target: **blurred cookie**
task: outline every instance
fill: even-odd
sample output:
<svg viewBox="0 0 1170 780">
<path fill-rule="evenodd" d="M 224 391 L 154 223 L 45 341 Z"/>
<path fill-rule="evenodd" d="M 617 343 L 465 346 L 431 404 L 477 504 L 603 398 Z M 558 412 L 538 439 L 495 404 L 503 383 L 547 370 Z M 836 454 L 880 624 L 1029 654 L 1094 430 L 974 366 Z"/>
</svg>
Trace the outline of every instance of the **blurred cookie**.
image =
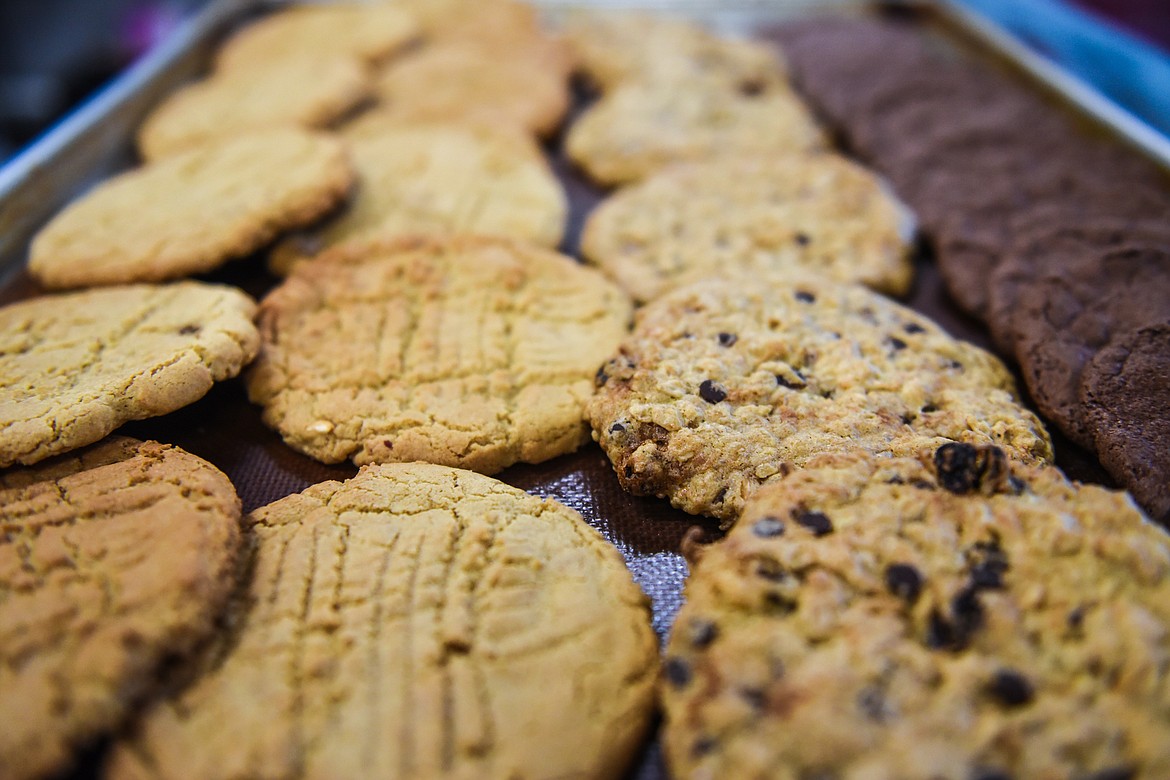
<svg viewBox="0 0 1170 780">
<path fill-rule="evenodd" d="M 359 120 L 346 128 L 347 147 L 359 178 L 355 194 L 345 211 L 321 226 L 289 237 L 274 248 L 269 265 L 278 274 L 287 274 L 294 265 L 344 241 L 419 235 L 479 234 L 510 237 L 554 248 L 560 243 L 565 227 L 567 205 L 565 193 L 535 144 L 511 128 L 500 129 L 481 123 L 409 123 L 376 114 Z"/>
<path fill-rule="evenodd" d="M 136 285 L 107 288 L 29 299 L 0 309 L 0 467 L 32 463 L 100 440 L 125 422 L 165 414 L 200 399 L 216 382 L 236 375 L 255 355 L 260 342 L 252 318 L 256 304 L 237 289 L 183 281 L 169 286 Z"/>
<path fill-rule="evenodd" d="M 534 463 L 574 450 L 589 439 L 581 413 L 591 393 L 593 374 L 625 334 L 631 307 L 625 295 L 598 273 L 552 251 L 508 241 L 464 236 L 447 239 L 406 239 L 396 242 L 350 242 L 298 267 L 288 279 L 264 299 L 261 306 L 262 355 L 247 380 L 251 399 L 264 407 L 264 419 L 294 448 L 328 464 L 351 458 L 356 463 L 422 460 L 492 473 L 518 461 Z"/>
<path fill-rule="evenodd" d="M 718 153 L 773 155 L 800 153 L 825 147 L 826 139 L 798 98 L 785 87 L 752 85 L 742 90 L 728 90 L 715 81 L 691 78 L 665 89 L 659 84 L 629 83 L 607 93 L 571 126 L 566 139 L 566 152 L 596 182 L 609 186 L 638 181 L 670 163 L 710 158 Z"/>
<path fill-rule="evenodd" d="M 1052 458 L 1050 442 L 1040 422 L 1015 399 L 1012 378 L 996 357 L 947 335 L 933 321 L 859 286 L 838 284 L 816 275 L 791 274 L 771 278 L 754 276 L 700 281 L 662 296 L 639 311 L 633 333 L 598 374 L 598 390 L 587 411 L 595 437 L 610 458 L 621 485 L 632 494 L 664 496 L 685 512 L 712 515 L 730 524 L 755 489 L 824 453 L 857 449 L 885 455 L 911 456 L 949 441 L 1000 444 L 1012 458 L 1033 464 Z"/>
<path fill-rule="evenodd" d="M 132 732 L 113 749 L 109 778 L 339 777 L 619 777 L 641 745 L 652 715 L 658 664 L 647 599 L 635 585 L 617 551 L 573 511 L 474 473 L 426 464 L 392 464 L 364 468 L 349 482 L 325 482 L 251 513 L 247 521 L 255 540 L 251 583 L 232 621 L 233 629 L 190 688 L 150 708 Z M 231 735 L 213 750 L 208 749 L 215 735 Z"/>
<path fill-rule="evenodd" d="M 726 539 L 700 551 L 667 648 L 662 685 L 666 758 L 675 777 L 855 777 L 924 780 L 939 778 L 1156 778 L 1170 774 L 1170 700 L 1165 646 L 1170 630 L 1170 543 L 1165 533 L 1146 521 L 1124 494 L 1068 482 L 1057 470 L 1020 467 L 995 448 L 950 443 L 916 461 L 854 454 L 826 457 L 758 492 Z"/>
<path fill-rule="evenodd" d="M 1118 481 L 1133 493 L 1138 502 L 1160 523 L 1170 523 L 1170 418 L 1170 323 L 1170 319 L 1161 323 L 1117 334 L 1110 343 L 1090 360 L 1082 374 L 1080 394 L 1084 419 L 1091 432 L 1100 461 Z"/>
<path fill-rule="evenodd" d="M 147 117 L 138 133 L 138 150 L 145 160 L 153 161 L 188 149 L 252 132 L 288 128 L 325 128 L 373 97 L 372 76 L 350 57 L 263 62 L 239 71 L 219 72 L 179 90 L 165 100 Z"/>
<path fill-rule="evenodd" d="M 35 236 L 30 247 L 29 271 L 44 287 L 55 288 L 166 280 L 210 271 L 229 260 L 253 253 L 284 231 L 308 225 L 330 211 L 348 194 L 355 178 L 341 142 L 327 136 L 293 129 L 277 129 L 205 146 L 111 178 L 64 209 Z"/>
<path fill-rule="evenodd" d="M 888 293 L 903 294 L 909 289 L 913 272 L 910 257 L 914 231 L 912 215 L 873 174 L 840 156 L 826 153 L 769 158 L 720 156 L 708 161 L 671 166 L 609 197 L 589 216 L 582 238 L 582 252 L 639 301 L 648 301 L 671 289 L 703 277 L 729 271 L 760 274 L 797 269 L 814 270 L 840 281 L 861 282 Z"/>
<path fill-rule="evenodd" d="M 71 456 L 0 474 L 0 677 L 0 712 L 6 724 L 0 735 L 0 775 L 11 780 L 54 776 L 73 765 L 74 754 L 118 727 L 155 683 L 163 662 L 181 657 L 211 633 L 218 614 L 235 582 L 235 565 L 240 543 L 240 503 L 229 480 L 207 462 L 167 445 L 115 437 Z"/>
<path fill-rule="evenodd" d="M 257 67 L 266 67 L 273 63 L 305 62 L 349 58 L 360 64 L 376 64 L 385 60 L 422 33 L 420 24 L 413 14 L 398 3 L 332 2 L 289 6 L 251 23 L 228 39 L 216 55 L 215 63 L 218 70 L 234 70 L 243 73 Z"/>
</svg>

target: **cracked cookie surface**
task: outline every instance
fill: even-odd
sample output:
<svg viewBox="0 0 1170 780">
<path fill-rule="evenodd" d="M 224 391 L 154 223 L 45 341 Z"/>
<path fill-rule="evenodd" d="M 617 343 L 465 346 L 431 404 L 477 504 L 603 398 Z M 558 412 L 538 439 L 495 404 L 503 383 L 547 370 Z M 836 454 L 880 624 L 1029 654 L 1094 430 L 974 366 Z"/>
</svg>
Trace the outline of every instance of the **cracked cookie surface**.
<svg viewBox="0 0 1170 780">
<path fill-rule="evenodd" d="M 150 709 L 128 739 L 115 747 L 109 773 L 112 778 L 569 777 L 619 777 L 643 739 L 652 710 L 658 646 L 649 622 L 648 601 L 634 583 L 618 552 L 572 510 L 471 472 L 425 464 L 388 464 L 364 467 L 352 481 L 323 483 L 251 513 L 246 523 L 255 541 L 250 585 L 236 607 L 235 630 L 207 660 L 205 673 L 188 689 Z M 230 734 L 216 751 L 207 747 Z"/>
<path fill-rule="evenodd" d="M 345 127 L 344 136 L 359 179 L 354 197 L 343 212 L 320 227 L 290 236 L 275 247 L 268 263 L 274 272 L 286 275 L 293 266 L 347 240 L 425 235 L 480 234 L 519 239 L 554 248 L 561 242 L 567 216 L 566 193 L 531 140 L 510 129 L 498 129 L 474 123 L 463 125 L 429 122 L 406 122 L 374 113 Z"/>
<path fill-rule="evenodd" d="M 814 275 L 793 274 L 761 279 L 708 279 L 669 293 L 639 311 L 633 332 L 598 374 L 599 387 L 587 410 L 595 438 L 606 452 L 624 489 L 635 494 L 668 497 L 677 508 L 731 522 L 757 486 L 826 452 L 860 449 L 890 455 L 911 455 L 949 440 L 1002 445 L 1012 458 L 1028 462 L 1047 462 L 1052 456 L 1050 441 L 1039 420 L 1015 399 L 1012 377 L 998 359 L 973 345 L 954 339 L 929 319 L 860 286 L 838 284 Z"/>
<path fill-rule="evenodd" d="M 671 289 L 718 272 L 767 273 L 801 268 L 823 273 L 839 281 L 858 282 L 895 295 L 907 292 L 914 272 L 909 258 L 914 232 L 912 215 L 873 174 L 841 156 L 825 153 L 766 159 L 723 155 L 715 160 L 672 166 L 607 198 L 588 218 L 582 240 L 582 252 L 639 301 L 648 301 Z"/>
<path fill-rule="evenodd" d="M 1170 538 L 1142 516 L 1124 493 L 1069 482 L 1055 469 L 1013 465 L 995 447 L 952 444 L 916 459 L 883 458 L 860 454 L 828 456 L 758 492 L 726 539 L 699 551 L 664 659 L 665 750 L 674 777 L 865 778 L 879 780 L 962 780 L 1000 778 L 1161 778 L 1170 773 L 1170 696 L 1165 645 L 1170 634 Z"/>
<path fill-rule="evenodd" d="M 112 178 L 64 209 L 32 240 L 28 270 L 42 285 L 52 288 L 163 281 L 213 270 L 229 260 L 249 255 L 284 231 L 309 224 L 340 203 L 354 182 L 354 175 L 341 143 L 325 135 L 289 129 L 255 134 L 197 149 Z"/>
<path fill-rule="evenodd" d="M 504 241 L 470 236 L 445 240 L 407 239 L 395 242 L 351 242 L 302 265 L 261 304 L 262 353 L 248 379 L 250 398 L 264 407 L 264 422 L 277 429 L 289 445 L 328 464 L 351 458 L 356 463 L 423 460 L 492 473 L 516 462 L 539 462 L 577 448 L 590 438 L 581 413 L 592 391 L 593 374 L 626 333 L 630 312 L 629 298 L 600 274 L 550 250 Z"/>
<path fill-rule="evenodd" d="M 260 340 L 252 319 L 257 306 L 247 295 L 233 288 L 191 282 L 161 286 L 135 285 L 97 289 L 31 299 L 0 309 L 0 468 L 17 463 L 28 464 L 98 441 L 124 423 L 172 412 L 203 397 L 214 383 L 234 376 L 256 355 Z"/>
<path fill-rule="evenodd" d="M 235 566 L 240 544 L 240 503 L 228 478 L 205 461 L 168 445 L 115 437 L 78 453 L 0 475 L 0 690 L 0 712 L 6 725 L 0 734 L 0 775 L 12 779 L 44 777 L 70 767 L 74 752 L 118 726 L 151 687 L 164 660 L 186 653 L 209 634 L 235 580 Z"/>
</svg>

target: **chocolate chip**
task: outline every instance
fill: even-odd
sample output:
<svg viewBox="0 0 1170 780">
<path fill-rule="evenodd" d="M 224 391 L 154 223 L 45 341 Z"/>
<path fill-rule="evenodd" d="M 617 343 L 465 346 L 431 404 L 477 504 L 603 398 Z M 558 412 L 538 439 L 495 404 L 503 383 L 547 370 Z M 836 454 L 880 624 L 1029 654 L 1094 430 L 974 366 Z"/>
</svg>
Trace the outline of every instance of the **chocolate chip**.
<svg viewBox="0 0 1170 780">
<path fill-rule="evenodd" d="M 900 339 L 896 337 L 889 337 L 888 342 L 895 351 L 899 351 L 906 348 L 907 343 Z"/>
<path fill-rule="evenodd" d="M 1132 780 L 1136 775 L 1136 770 L 1129 767 L 1114 767 L 1097 771 L 1091 774 L 1082 776 L 1083 780 Z"/>
<path fill-rule="evenodd" d="M 896 475 L 886 480 L 887 484 L 900 485 L 904 484 L 904 479 L 900 476 Z"/>
<path fill-rule="evenodd" d="M 692 746 L 692 756 L 696 758 L 701 757 L 710 753 L 715 749 L 718 743 L 713 737 L 705 736 L 699 736 L 694 742 Z"/>
<path fill-rule="evenodd" d="M 904 325 L 904 331 L 909 334 L 917 334 L 925 332 L 925 328 L 918 324 L 913 322 L 909 322 Z"/>
<path fill-rule="evenodd" d="M 609 377 L 605 370 L 605 365 L 603 364 L 597 371 L 595 375 L 595 384 L 597 387 L 601 387 L 605 385 Z"/>
<path fill-rule="evenodd" d="M 666 678 L 670 684 L 677 688 L 685 687 L 692 680 L 692 671 L 690 666 L 684 659 L 677 657 L 668 657 L 663 666 L 663 670 Z"/>
<path fill-rule="evenodd" d="M 708 379 L 703 381 L 700 385 L 699 390 L 699 394 L 702 399 L 709 403 L 716 404 L 726 399 L 727 395 L 726 391 L 713 381 Z"/>
<path fill-rule="evenodd" d="M 716 624 L 710 620 L 696 619 L 692 619 L 690 624 L 689 637 L 692 646 L 699 648 L 704 648 L 711 644 L 718 636 L 718 628 Z"/>
<path fill-rule="evenodd" d="M 610 434 L 620 433 L 626 430 L 625 426 L 619 422 L 615 422 L 608 429 Z"/>
<path fill-rule="evenodd" d="M 794 368 L 792 373 L 796 376 L 796 380 L 792 380 L 780 374 L 775 375 L 776 381 L 778 385 L 791 389 L 803 389 L 806 385 L 806 378 L 798 371 Z"/>
<path fill-rule="evenodd" d="M 722 487 L 717 493 L 714 497 L 713 500 L 714 503 L 722 503 L 724 500 L 728 491 L 728 487 Z"/>
<path fill-rule="evenodd" d="M 804 291 L 796 291 L 795 296 L 796 300 L 806 303 L 812 303 L 816 300 L 814 294 Z"/>
<path fill-rule="evenodd" d="M 979 456 L 979 450 L 971 444 L 956 442 L 950 442 L 939 447 L 936 451 L 934 461 L 940 484 L 949 491 L 960 495 L 974 492 L 980 484 L 983 465 Z"/>
<path fill-rule="evenodd" d="M 929 615 L 925 642 L 929 648 L 960 651 L 966 648 L 972 634 L 983 625 L 983 609 L 978 597 L 978 590 L 970 586 L 965 586 L 951 600 L 949 618 L 944 616 L 936 609 Z"/>
<path fill-rule="evenodd" d="M 971 780 L 1014 780 L 1011 774 L 1001 770 L 982 767 L 977 767 L 970 776 Z"/>
<path fill-rule="evenodd" d="M 779 614 L 784 615 L 790 614 L 796 610 L 797 606 L 796 602 L 778 593 L 767 593 L 764 598 L 765 604 L 773 611 Z"/>
<path fill-rule="evenodd" d="M 756 575 L 763 579 L 772 582 L 780 582 L 786 579 L 786 573 L 783 568 L 778 562 L 771 558 L 761 558 L 757 560 L 756 571 Z"/>
<path fill-rule="evenodd" d="M 393 444 L 392 440 L 386 439 L 383 442 L 384 446 L 388 449 L 393 449 Z"/>
<path fill-rule="evenodd" d="M 1082 629 L 1085 616 L 1085 607 L 1079 606 L 1069 612 L 1066 616 L 1066 623 L 1071 631 L 1078 632 Z"/>
<path fill-rule="evenodd" d="M 1034 689 L 1030 681 L 1020 673 L 1010 669 L 1002 669 L 997 671 L 988 684 L 986 689 L 989 694 L 1005 707 L 1019 707 L 1031 702 L 1034 697 Z"/>
<path fill-rule="evenodd" d="M 921 593 L 924 580 L 920 572 L 911 564 L 897 563 L 888 566 L 885 572 L 885 582 L 889 592 L 911 604 L 915 603 Z"/>
<path fill-rule="evenodd" d="M 631 464 L 624 467 L 624 476 L 627 478 L 631 478 L 634 473 L 634 468 Z"/>
<path fill-rule="evenodd" d="M 739 694 L 753 709 L 758 711 L 763 710 L 766 703 L 766 695 L 765 691 L 759 688 L 743 688 L 739 690 Z"/>
<path fill-rule="evenodd" d="M 189 324 L 184 326 L 180 328 L 179 333 L 181 335 L 191 335 L 199 333 L 201 331 L 201 327 L 193 324 Z"/>
<path fill-rule="evenodd" d="M 889 713 L 884 690 L 880 686 L 872 685 L 861 690 L 857 696 L 857 705 L 867 719 L 879 723 L 885 721 Z"/>
<path fill-rule="evenodd" d="M 991 563 L 981 563 L 973 566 L 970 573 L 971 577 L 971 584 L 978 589 L 1001 589 L 1004 587 L 1003 578 L 1003 569 Z"/>
<path fill-rule="evenodd" d="M 926 480 L 920 479 L 916 479 L 910 484 L 915 488 L 921 490 L 932 490 L 936 489 L 936 485 Z"/>
<path fill-rule="evenodd" d="M 738 84 L 738 92 L 745 97 L 757 97 L 764 93 L 766 86 L 764 82 L 758 79 L 745 79 Z"/>
<path fill-rule="evenodd" d="M 920 413 L 931 413 L 939 411 L 939 409 L 936 405 L 932 404 L 927 404 L 920 408 Z"/>
<path fill-rule="evenodd" d="M 812 532 L 814 536 L 819 537 L 832 533 L 834 529 L 831 521 L 825 514 L 815 511 L 803 511 L 793 510 L 792 514 L 792 518 L 799 524 Z"/>
<path fill-rule="evenodd" d="M 929 615 L 924 642 L 932 649 L 951 649 L 955 642 L 955 633 L 951 625 L 938 610 L 934 608 Z"/>
<path fill-rule="evenodd" d="M 737 340 L 737 335 L 733 333 L 722 332 L 718 334 L 717 339 L 720 346 L 729 347 L 735 344 Z"/>
<path fill-rule="evenodd" d="M 752 530 L 755 535 L 764 538 L 769 538 L 779 536 L 783 534 L 785 530 L 785 523 L 777 517 L 769 516 L 756 521 L 753 525 Z"/>
<path fill-rule="evenodd" d="M 811 242 L 811 238 L 806 234 L 801 232 L 795 234 L 794 239 L 796 243 L 800 246 L 808 246 Z M 799 298 L 799 292 L 798 295 Z"/>
</svg>

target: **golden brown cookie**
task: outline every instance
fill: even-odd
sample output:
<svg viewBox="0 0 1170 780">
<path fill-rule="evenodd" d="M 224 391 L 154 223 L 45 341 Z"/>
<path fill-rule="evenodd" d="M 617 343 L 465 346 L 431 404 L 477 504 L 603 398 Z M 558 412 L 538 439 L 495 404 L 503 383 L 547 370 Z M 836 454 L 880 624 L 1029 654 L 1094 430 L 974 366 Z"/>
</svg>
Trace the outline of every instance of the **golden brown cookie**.
<svg viewBox="0 0 1170 780">
<path fill-rule="evenodd" d="M 598 183 L 611 186 L 637 181 L 671 163 L 707 159 L 719 153 L 771 156 L 805 152 L 825 148 L 826 138 L 798 97 L 786 87 L 778 84 L 734 90 L 711 78 L 694 78 L 672 83 L 668 89 L 658 83 L 631 82 L 608 92 L 572 125 L 566 139 L 566 150 L 570 158 Z"/>
<path fill-rule="evenodd" d="M 422 778 L 617 777 L 629 763 L 649 726 L 657 668 L 657 643 L 649 622 L 648 601 L 632 580 L 618 552 L 573 511 L 474 473 L 426 464 L 391 464 L 364 468 L 352 481 L 323 483 L 253 512 L 248 519 L 255 542 L 251 583 L 221 650 L 189 689 L 151 708 L 126 740 L 115 746 L 108 774 L 111 778 L 301 778 L 416 777 Z"/>
<path fill-rule="evenodd" d="M 359 178 L 354 196 L 346 210 L 320 227 L 288 237 L 274 248 L 269 264 L 274 273 L 287 274 L 293 266 L 351 238 L 364 240 L 417 235 L 444 236 L 465 233 L 504 236 L 555 248 L 562 240 L 567 212 L 566 195 L 534 143 L 511 127 L 501 129 L 479 122 L 462 124 L 405 122 L 376 113 L 358 120 L 345 130 L 348 148 Z"/>
<path fill-rule="evenodd" d="M 672 166 L 607 198 L 588 218 L 582 238 L 582 253 L 639 301 L 648 301 L 671 289 L 709 275 L 730 271 L 756 275 L 795 269 L 815 270 L 839 281 L 860 282 L 889 294 L 905 294 L 914 275 L 910 257 L 914 232 L 914 217 L 871 172 L 834 153 L 777 156 L 773 158 L 720 156 L 708 161 Z"/>
<path fill-rule="evenodd" d="M 282 232 L 311 223 L 335 207 L 349 192 L 356 178 L 342 144 L 330 136 L 293 129 L 277 129 L 208 145 L 111 178 L 66 208 L 44 227 L 30 245 L 29 271 L 44 287 L 55 288 L 168 280 L 212 270 L 227 261 L 256 251 Z"/>
<path fill-rule="evenodd" d="M 1015 398 L 1012 377 L 998 359 L 973 345 L 954 339 L 929 319 L 860 286 L 835 283 L 822 276 L 794 274 L 770 278 L 707 279 L 666 294 L 640 310 L 632 333 L 598 374 L 598 390 L 588 409 L 595 437 L 610 458 L 623 488 L 635 494 L 665 497 L 685 512 L 712 515 L 730 524 L 754 491 L 821 454 L 859 449 L 883 455 L 911 456 L 949 441 L 1000 444 L 1012 458 L 1028 463 L 1047 462 L 1052 458 L 1052 447 L 1040 421 Z"/>
<path fill-rule="evenodd" d="M 35 298 L 0 308 L 0 467 L 31 463 L 98 441 L 126 422 L 164 414 L 198 400 L 218 381 L 234 376 L 255 356 L 260 340 L 251 319 L 256 307 L 253 301 L 237 289 L 191 282 L 163 286 L 133 285 Z"/>
<path fill-rule="evenodd" d="M 361 64 L 376 64 L 385 60 L 421 34 L 419 22 L 412 13 L 396 3 L 350 2 L 329 2 L 291 6 L 255 21 L 231 37 L 218 52 L 215 61 L 217 70 L 236 70 L 242 74 L 255 67 L 263 67 L 273 62 L 316 61 L 349 57 Z"/>
<path fill-rule="evenodd" d="M 223 71 L 181 89 L 166 99 L 147 117 L 138 133 L 138 148 L 144 160 L 153 161 L 195 147 L 253 132 L 285 128 L 319 129 L 331 125 L 373 97 L 373 76 L 352 58 L 341 57 L 329 59 L 294 59 L 259 63 L 238 71 Z"/>
<path fill-rule="evenodd" d="M 117 727 L 154 683 L 164 661 L 182 656 L 211 633 L 219 612 L 234 584 L 240 541 L 240 503 L 229 480 L 210 464 L 169 445 L 116 437 L 70 456 L 0 475 L 0 688 L 0 712 L 5 724 L 0 733 L 0 776 L 12 780 L 52 776 L 71 766 L 75 752 Z"/>
<path fill-rule="evenodd" d="M 726 539 L 700 551 L 663 661 L 664 749 L 674 777 L 875 778 L 905 780 L 1032 778 L 1160 778 L 1170 776 L 1170 672 L 1166 660 L 1170 623 L 1170 538 L 1143 518 L 1125 494 L 1068 482 L 1055 468 L 1022 468 L 994 448 L 950 443 L 916 461 L 854 454 L 825 457 L 758 492 Z"/>
<path fill-rule="evenodd" d="M 523 244 L 477 237 L 455 237 L 447 240 L 407 239 L 396 242 L 349 242 L 300 267 L 261 304 L 262 354 L 248 378 L 250 398 L 264 407 L 264 422 L 277 429 L 289 445 L 327 464 L 351 458 L 356 463 L 423 460 L 493 473 L 515 462 L 539 462 L 575 449 L 589 439 L 581 413 L 591 393 L 593 374 L 625 334 L 631 308 L 627 297 L 600 274 L 554 252 Z"/>
</svg>

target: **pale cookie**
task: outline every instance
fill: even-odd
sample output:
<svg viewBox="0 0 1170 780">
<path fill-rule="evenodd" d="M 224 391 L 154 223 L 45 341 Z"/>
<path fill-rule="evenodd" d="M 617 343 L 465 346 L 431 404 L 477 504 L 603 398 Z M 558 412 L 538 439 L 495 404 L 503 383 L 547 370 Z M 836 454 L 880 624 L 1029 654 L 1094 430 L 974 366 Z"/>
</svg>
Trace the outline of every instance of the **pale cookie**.
<svg viewBox="0 0 1170 780">
<path fill-rule="evenodd" d="M 240 503 L 228 478 L 208 463 L 171 446 L 114 437 L 76 455 L 0 476 L 0 716 L 5 724 L 0 733 L 0 775 L 9 780 L 52 776 L 70 767 L 74 753 L 118 726 L 151 688 L 163 662 L 186 653 L 211 633 L 218 613 L 235 582 L 236 559 L 240 544 Z"/>
<path fill-rule="evenodd" d="M 693 514 L 707 514 L 731 523 L 755 489 L 824 453 L 859 449 L 885 455 L 912 455 L 948 441 L 1001 444 L 1012 458 L 1033 464 L 1052 458 L 1050 441 L 1039 420 L 1015 399 L 1012 377 L 996 357 L 970 344 L 954 339 L 926 317 L 859 286 L 838 284 L 819 276 L 794 274 L 771 278 L 709 279 L 669 293 L 640 310 L 633 333 L 597 375 L 598 391 L 587 410 L 596 439 L 609 456 L 622 487 L 634 494 L 668 497 L 673 505 Z"/>
<path fill-rule="evenodd" d="M 360 63 L 376 64 L 385 60 L 422 33 L 420 24 L 413 14 L 393 3 L 340 2 L 292 6 L 250 24 L 230 38 L 216 55 L 216 68 L 223 70 L 238 70 L 243 74 L 255 67 L 263 67 L 273 62 L 314 61 L 351 57 Z"/>
<path fill-rule="evenodd" d="M 185 282 L 166 286 L 141 285 L 109 288 L 30 299 L 0 309 L 0 467 L 31 463 L 98 441 L 126 422 L 164 414 L 200 399 L 216 382 L 236 375 L 255 355 L 260 343 L 252 318 L 257 306 L 245 294 L 232 288 Z"/>
<path fill-rule="evenodd" d="M 29 271 L 44 287 L 57 288 L 173 279 L 212 270 L 229 260 L 245 256 L 266 245 L 281 232 L 309 224 L 335 207 L 347 194 L 356 180 L 342 144 L 333 137 L 294 129 L 279 129 L 205 146 L 114 177 L 68 206 L 35 236 L 30 247 Z"/>
<path fill-rule="evenodd" d="M 245 133 L 289 127 L 311 129 L 326 128 L 373 97 L 373 77 L 351 58 L 335 58 L 326 60 L 298 59 L 260 63 L 237 72 L 221 72 L 176 91 L 147 117 L 138 134 L 138 149 L 145 160 L 152 161 L 195 147 L 231 138 Z"/>
<path fill-rule="evenodd" d="M 277 429 L 289 445 L 327 464 L 349 459 L 357 463 L 422 460 L 492 473 L 518 461 L 534 463 L 574 450 L 590 438 L 581 413 L 592 391 L 592 376 L 626 333 L 631 306 L 625 295 L 598 273 L 556 253 L 528 245 L 475 237 L 457 237 L 445 240 L 408 239 L 397 242 L 351 242 L 301 266 L 261 303 L 262 354 L 247 380 L 251 399 L 264 407 L 264 422 Z"/>
<path fill-rule="evenodd" d="M 291 236 L 274 247 L 268 266 L 278 274 L 287 274 L 294 265 L 350 239 L 369 240 L 415 235 L 444 236 L 455 234 L 496 235 L 528 241 L 552 248 L 560 244 L 567 216 L 567 201 L 563 189 L 534 143 L 513 128 L 498 129 L 479 123 L 406 123 L 375 113 L 346 128 L 348 147 L 359 181 L 353 198 L 344 213 L 315 229 Z"/>
<path fill-rule="evenodd" d="M 881 291 L 900 295 L 906 293 L 914 276 L 910 256 L 915 226 L 911 214 L 871 172 L 834 153 L 771 157 L 718 157 L 709 161 L 672 166 L 608 198 L 588 217 L 582 239 L 582 253 L 641 303 L 682 285 L 727 270 L 758 274 L 797 269 L 815 270 L 839 281 L 860 282 Z"/>
<path fill-rule="evenodd" d="M 770 156 L 797 153 L 823 148 L 827 143 L 824 135 L 798 97 L 786 87 L 778 86 L 744 93 L 726 89 L 710 79 L 691 79 L 666 87 L 653 83 L 628 83 L 606 94 L 569 129 L 565 145 L 569 157 L 596 181 L 604 185 L 616 185 L 639 180 L 670 163 L 706 159 L 718 153 Z"/>
<path fill-rule="evenodd" d="M 627 82 L 650 82 L 663 85 L 695 77 L 714 78 L 732 89 L 750 90 L 785 84 L 785 67 L 775 47 L 752 41 L 721 38 L 694 22 L 662 14 L 639 11 L 591 10 L 580 9 L 569 14 L 565 23 L 565 34 L 577 57 L 579 70 L 600 90 L 609 91 Z"/>
<path fill-rule="evenodd" d="M 1170 633 L 1170 538 L 1146 521 L 1125 494 L 1067 482 L 1056 469 L 1012 466 L 997 448 L 950 444 L 918 461 L 854 455 L 830 456 L 758 492 L 727 539 L 699 552 L 664 660 L 665 750 L 674 778 L 865 778 L 869 780 L 997 780 L 1036 778 L 1159 780 L 1170 775 L 1170 683 L 1166 649 Z"/>
<path fill-rule="evenodd" d="M 536 66 L 530 58 L 513 56 L 480 46 L 453 43 L 425 47 L 410 55 L 397 59 L 384 69 L 377 79 L 376 90 L 380 103 L 379 110 L 392 116 L 420 120 L 458 120 L 465 117 L 490 117 L 545 138 L 556 131 L 570 104 L 568 74 Z"/>
<path fill-rule="evenodd" d="M 619 553 L 572 510 L 474 473 L 424 463 L 369 466 L 346 483 L 326 482 L 258 510 L 247 518 L 255 541 L 251 584 L 219 652 L 189 689 L 150 708 L 129 736 L 113 748 L 109 778 L 392 778 L 600 778 L 620 776 L 639 747 L 650 721 L 658 662 L 647 599 L 633 582 Z"/>
</svg>

